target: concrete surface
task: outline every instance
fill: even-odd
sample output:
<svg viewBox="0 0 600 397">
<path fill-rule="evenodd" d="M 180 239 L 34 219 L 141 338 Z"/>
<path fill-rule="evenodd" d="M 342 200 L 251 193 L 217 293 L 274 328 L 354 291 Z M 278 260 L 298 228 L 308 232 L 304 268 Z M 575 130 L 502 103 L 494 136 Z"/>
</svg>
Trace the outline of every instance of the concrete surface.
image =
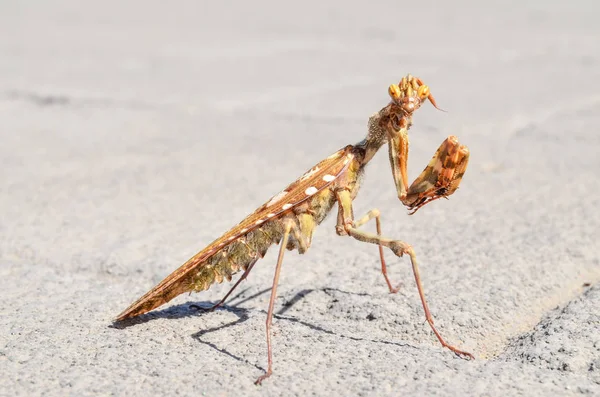
<svg viewBox="0 0 600 397">
<path fill-rule="evenodd" d="M 71 1 L 0 3 L 0 297 L 0 395 L 245 395 L 395 396 L 400 395 L 600 395 L 600 176 L 600 32 L 596 2 L 380 2 L 265 2 L 83 2 Z M 392 278 L 404 284 L 397 296 L 388 294 L 379 270 L 377 248 L 334 235 L 334 216 L 319 228 L 307 255 L 287 254 L 282 273 L 274 325 L 275 375 L 259 388 L 252 383 L 266 368 L 264 324 L 276 252 L 273 247 L 225 308 L 205 315 L 187 307 L 191 303 L 210 304 L 227 292 L 226 284 L 201 294 L 183 296 L 123 327 L 112 326 L 112 318 L 184 261 L 318 161 L 348 143 L 363 139 L 368 116 L 387 102 L 387 86 L 409 72 L 428 82 L 445 114 L 429 107 L 416 114 L 408 171 L 414 179 L 446 136 L 455 133 L 473 152 L 461 189 L 449 200 L 435 201 L 410 218 L 397 199 L 386 156 L 380 154 L 370 166 L 355 208 L 358 215 L 375 206 L 382 211 L 384 234 L 410 241 L 420 258 L 422 278 L 437 326 L 448 341 L 476 354 L 476 361 L 463 361 L 440 346 L 425 321 L 408 262 L 387 253 Z"/>
</svg>

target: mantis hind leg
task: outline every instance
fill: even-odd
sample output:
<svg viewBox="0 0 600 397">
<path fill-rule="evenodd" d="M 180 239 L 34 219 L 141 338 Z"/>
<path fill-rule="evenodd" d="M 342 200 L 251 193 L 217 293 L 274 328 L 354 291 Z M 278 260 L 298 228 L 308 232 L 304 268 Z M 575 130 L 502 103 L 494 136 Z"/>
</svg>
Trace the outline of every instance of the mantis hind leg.
<svg viewBox="0 0 600 397">
<path fill-rule="evenodd" d="M 310 245 L 310 239 L 315 226 L 314 218 L 307 214 L 298 214 L 299 223 L 299 227 L 293 226 L 290 231 L 291 235 L 294 237 L 299 253 L 303 253 L 307 251 Z M 223 305 L 228 298 L 244 279 L 245 280 L 259 258 L 257 257 L 255 261 L 251 262 L 240 278 L 222 299 L 217 303 L 207 308 L 204 308 L 197 305 L 190 305 L 190 307 L 200 310 L 210 312 Z M 286 245 L 290 242 L 289 240 Z"/>
<path fill-rule="evenodd" d="M 254 266 L 257 261 L 252 261 L 240 278 L 234 285 L 221 300 L 217 303 L 207 308 L 205 308 L 195 304 L 191 305 L 188 307 L 207 312 L 212 312 L 217 308 L 223 305 L 228 298 L 233 292 L 248 275 Z"/>
</svg>

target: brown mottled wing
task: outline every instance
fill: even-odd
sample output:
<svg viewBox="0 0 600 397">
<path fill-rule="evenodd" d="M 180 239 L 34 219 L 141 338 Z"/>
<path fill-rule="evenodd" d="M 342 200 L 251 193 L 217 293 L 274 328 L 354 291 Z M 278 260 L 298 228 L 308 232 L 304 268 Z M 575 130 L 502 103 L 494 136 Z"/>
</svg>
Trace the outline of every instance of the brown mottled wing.
<svg viewBox="0 0 600 397">
<path fill-rule="evenodd" d="M 352 146 L 347 146 L 322 161 L 308 171 L 302 176 L 268 201 L 237 225 L 195 255 L 119 315 L 115 321 L 119 321 L 145 313 L 169 301 L 180 294 L 191 290 L 192 284 L 186 281 L 198 268 L 202 267 L 211 256 L 224 247 L 272 218 L 276 218 L 284 212 L 289 211 L 329 185 L 345 172 L 353 156 L 351 150 Z"/>
</svg>

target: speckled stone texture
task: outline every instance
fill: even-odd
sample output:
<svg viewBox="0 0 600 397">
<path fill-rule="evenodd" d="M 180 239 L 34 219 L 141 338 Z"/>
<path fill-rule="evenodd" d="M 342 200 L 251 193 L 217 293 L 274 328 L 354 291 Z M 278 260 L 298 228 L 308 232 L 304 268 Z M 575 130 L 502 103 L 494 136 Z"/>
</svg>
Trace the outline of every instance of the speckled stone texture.
<svg viewBox="0 0 600 397">
<path fill-rule="evenodd" d="M 501 396 L 600 395 L 600 155 L 600 32 L 595 1 L 467 2 L 293 2 L 103 1 L 98 3 L 53 0 L 44 2 L 2 2 L 0 13 L 0 396 L 164 395 L 204 396 L 450 396 Z M 391 279 L 402 284 L 399 294 L 390 295 L 381 275 L 376 247 L 335 235 L 335 216 L 329 217 L 316 232 L 307 255 L 285 254 L 274 321 L 274 375 L 259 388 L 252 383 L 266 368 L 264 325 L 277 248 L 273 247 L 223 309 L 207 314 L 188 308 L 191 303 L 207 305 L 221 298 L 229 285 L 217 286 L 202 294 L 183 295 L 155 311 L 122 326 L 114 326 L 111 319 L 161 279 L 321 159 L 366 135 L 367 118 L 387 103 L 387 86 L 410 72 L 427 82 L 445 114 L 427 106 L 414 115 L 408 174 L 415 179 L 448 134 L 457 135 L 471 150 L 471 162 L 460 188 L 449 200 L 437 200 L 410 217 L 397 198 L 386 154 L 380 153 L 370 164 L 354 209 L 358 217 L 373 207 L 381 209 L 384 235 L 412 243 L 420 261 L 422 281 L 438 328 L 448 341 L 475 354 L 477 360 L 465 362 L 440 346 L 425 321 L 408 261 L 386 252 Z"/>
</svg>

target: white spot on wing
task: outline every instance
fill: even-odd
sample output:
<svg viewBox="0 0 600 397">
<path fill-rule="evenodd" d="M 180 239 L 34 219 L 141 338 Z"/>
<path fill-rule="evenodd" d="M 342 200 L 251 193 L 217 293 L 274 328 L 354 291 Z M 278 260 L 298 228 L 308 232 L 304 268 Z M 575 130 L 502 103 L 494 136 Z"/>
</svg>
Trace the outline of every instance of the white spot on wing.
<svg viewBox="0 0 600 397">
<path fill-rule="evenodd" d="M 285 191 L 282 191 L 276 195 L 267 203 L 267 207 L 271 206 L 282 199 L 288 192 L 284 190 Z"/>
<path fill-rule="evenodd" d="M 335 176 L 328 174 L 327 174 L 322 177 L 323 181 L 328 182 L 330 182 L 334 180 L 335 178 Z"/>
<path fill-rule="evenodd" d="M 288 203 L 287 203 L 283 205 L 282 209 L 285 210 L 286 210 L 292 207 L 292 204 Z"/>
<path fill-rule="evenodd" d="M 264 221 L 262 220 L 257 220 L 255 223 L 255 225 L 259 225 Z"/>
<path fill-rule="evenodd" d="M 248 229 L 246 228 L 242 228 L 244 229 L 241 229 L 240 233 L 242 234 L 246 232 Z"/>
<path fill-rule="evenodd" d="M 313 195 L 318 192 L 318 189 L 316 187 L 312 186 L 305 190 L 305 194 L 308 196 Z"/>
<path fill-rule="evenodd" d="M 274 213 L 270 213 L 266 215 L 268 216 L 266 217 L 270 218 L 275 216 L 275 214 Z"/>
</svg>

